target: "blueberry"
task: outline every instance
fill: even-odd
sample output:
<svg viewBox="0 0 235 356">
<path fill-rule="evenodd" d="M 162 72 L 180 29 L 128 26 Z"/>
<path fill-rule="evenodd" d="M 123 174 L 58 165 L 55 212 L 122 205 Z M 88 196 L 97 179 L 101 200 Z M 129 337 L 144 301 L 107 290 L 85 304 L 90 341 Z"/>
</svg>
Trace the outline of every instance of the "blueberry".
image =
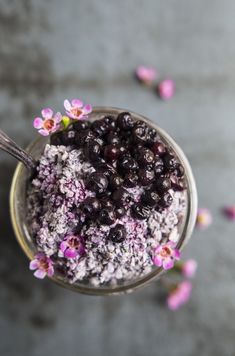
<svg viewBox="0 0 235 356">
<path fill-rule="evenodd" d="M 138 175 L 134 172 L 131 172 L 127 173 L 124 177 L 124 184 L 125 186 L 130 188 L 135 187 L 138 183 Z"/>
<path fill-rule="evenodd" d="M 137 171 L 138 167 L 138 165 L 137 163 L 131 156 L 127 155 L 123 155 L 119 161 L 118 162 L 118 167 L 121 173 L 127 173 L 131 171 Z"/>
<path fill-rule="evenodd" d="M 116 206 L 120 206 L 122 207 L 130 203 L 131 199 L 131 197 L 127 190 L 123 188 L 120 188 L 115 191 L 114 191 L 112 195 L 112 199 L 114 203 Z"/>
<path fill-rule="evenodd" d="M 140 219 L 138 220 L 143 220 L 148 218 L 150 213 L 150 209 L 148 207 L 144 206 L 141 204 L 134 204 L 131 209 L 132 215 L 135 218 Z"/>
<path fill-rule="evenodd" d="M 135 126 L 132 131 L 134 141 L 137 143 L 141 143 L 146 144 L 148 139 L 148 131 L 146 125 L 140 124 L 142 125 L 135 125 Z"/>
<path fill-rule="evenodd" d="M 119 114 L 117 118 L 117 125 L 120 129 L 125 131 L 127 130 L 131 130 L 134 126 L 134 120 L 129 112 L 123 112 Z"/>
<path fill-rule="evenodd" d="M 184 169 L 185 168 L 181 165 L 183 164 L 177 163 L 175 168 L 173 172 L 177 177 L 183 177 L 185 172 Z"/>
<path fill-rule="evenodd" d="M 124 241 L 126 237 L 126 230 L 124 226 L 125 225 L 119 224 L 118 223 L 115 227 L 111 228 L 108 237 L 108 239 L 115 243 L 120 243 Z"/>
<path fill-rule="evenodd" d="M 172 196 L 169 192 L 165 192 L 167 193 L 164 193 L 159 202 L 160 207 L 165 208 L 169 207 L 172 204 L 173 200 Z"/>
<path fill-rule="evenodd" d="M 110 115 L 106 115 L 108 116 L 105 116 L 103 120 L 104 120 L 104 121 L 107 125 L 109 130 L 115 130 L 116 125 L 116 121 L 114 117 L 115 116 Z"/>
<path fill-rule="evenodd" d="M 166 153 L 166 149 L 165 145 L 161 142 L 160 141 L 156 141 L 151 147 L 151 149 L 155 155 L 161 156 L 165 154 Z"/>
<path fill-rule="evenodd" d="M 62 139 L 63 131 L 60 131 L 53 133 L 50 138 L 50 144 L 52 145 L 59 146 L 57 145 L 62 145 L 63 143 L 62 144 Z"/>
<path fill-rule="evenodd" d="M 162 159 L 161 158 L 157 158 L 154 164 L 154 169 L 156 177 L 157 176 L 162 175 L 162 174 L 164 170 L 164 164 Z"/>
<path fill-rule="evenodd" d="M 76 133 L 75 139 L 75 143 L 78 147 L 82 147 L 83 148 L 87 142 L 94 141 L 96 138 L 95 134 L 89 129 L 86 129 Z"/>
<path fill-rule="evenodd" d="M 150 149 L 144 148 L 139 152 L 138 157 L 138 161 L 139 165 L 144 167 L 153 163 L 155 158 L 154 155 L 154 154 Z"/>
<path fill-rule="evenodd" d="M 91 127 L 93 131 L 97 136 L 101 137 L 105 135 L 109 130 L 108 124 L 106 123 L 104 119 L 100 119 L 102 120 L 97 120 L 92 123 Z"/>
<path fill-rule="evenodd" d="M 142 184 L 140 185 L 147 186 L 149 185 L 154 181 L 155 175 L 153 170 L 144 169 L 140 169 L 138 173 L 139 181 Z"/>
<path fill-rule="evenodd" d="M 169 154 L 171 153 L 166 153 L 163 158 L 163 161 L 166 169 L 170 171 L 174 171 L 174 169 L 176 169 L 178 163 L 174 156 L 175 155 Z"/>
<path fill-rule="evenodd" d="M 100 209 L 100 203 L 98 199 L 93 197 L 87 197 L 81 204 L 81 208 L 82 212 L 86 215 L 87 218 L 94 218 L 97 214 Z"/>
<path fill-rule="evenodd" d="M 100 201 L 102 208 L 109 208 L 113 209 L 114 207 L 112 201 L 106 196 L 107 197 L 102 197 L 100 200 Z"/>
<path fill-rule="evenodd" d="M 116 174 L 114 174 L 110 176 L 109 181 L 109 186 L 112 191 L 117 189 L 121 187 L 123 184 L 123 178 Z"/>
<path fill-rule="evenodd" d="M 97 141 L 90 141 L 92 142 L 88 142 L 86 146 L 84 147 L 84 151 L 86 158 L 91 160 L 92 161 L 93 161 L 100 157 L 101 147 Z"/>
<path fill-rule="evenodd" d="M 109 161 L 112 161 L 117 160 L 120 154 L 120 151 L 118 146 L 116 145 L 107 145 L 106 147 L 105 145 L 104 152 L 104 158 Z"/>
<path fill-rule="evenodd" d="M 158 135 L 155 129 L 151 128 L 148 131 L 147 141 L 147 145 L 150 147 L 152 147 L 152 146 L 158 139 Z"/>
<path fill-rule="evenodd" d="M 124 144 L 121 144 L 117 147 L 119 147 L 120 156 L 127 155 L 128 151 L 127 145 L 126 147 Z"/>
<path fill-rule="evenodd" d="M 115 213 L 114 213 L 113 209 L 109 208 L 105 208 L 101 210 L 99 214 L 99 222 L 104 225 L 110 225 L 114 223 L 116 219 Z"/>
<path fill-rule="evenodd" d="M 94 167 L 95 167 L 97 172 L 104 174 L 107 177 L 109 177 L 117 172 L 116 171 L 111 165 L 107 164 L 105 160 L 101 158 L 100 158 L 93 162 L 92 163 Z"/>
<path fill-rule="evenodd" d="M 131 145 L 130 150 L 130 152 L 133 158 L 137 160 L 138 160 L 139 156 L 141 151 L 145 149 L 145 145 L 144 147 L 143 143 L 137 143 L 139 144 L 135 144 Z"/>
<path fill-rule="evenodd" d="M 155 182 L 155 187 L 157 191 L 158 192 L 162 193 L 168 191 L 171 187 L 171 182 L 169 178 L 162 176 L 160 177 L 158 177 Z"/>
<path fill-rule="evenodd" d="M 122 207 L 117 207 L 117 209 L 115 211 L 116 217 L 119 218 L 123 217 L 126 213 L 126 210 Z"/>
<path fill-rule="evenodd" d="M 91 173 L 86 182 L 86 185 L 87 189 L 88 189 L 95 192 L 95 193 L 99 195 L 104 193 L 107 189 L 108 183 L 108 181 L 106 177 L 103 173 L 93 172 L 95 173 Z"/>
<path fill-rule="evenodd" d="M 106 142 L 109 144 L 119 144 L 120 142 L 120 138 L 117 132 L 116 131 L 112 131 L 108 133 L 105 137 Z"/>
<path fill-rule="evenodd" d="M 80 131 L 82 130 L 89 129 L 89 128 L 91 124 L 89 121 L 85 120 L 77 120 L 73 122 L 72 122 L 69 127 L 70 129 L 70 127 L 76 131 Z"/>
<path fill-rule="evenodd" d="M 174 191 L 183 191 L 185 188 L 185 186 L 182 180 L 180 180 L 177 176 L 173 175 L 171 175 L 170 178 L 171 182 L 171 186 Z"/>
<path fill-rule="evenodd" d="M 160 199 L 160 197 L 158 193 L 152 190 L 147 190 L 142 194 L 141 199 L 141 201 L 143 205 L 151 206 L 152 207 L 156 206 Z"/>
<path fill-rule="evenodd" d="M 63 145 L 68 146 L 74 145 L 75 141 L 76 131 L 74 130 L 64 130 L 62 133 L 62 141 Z"/>
</svg>

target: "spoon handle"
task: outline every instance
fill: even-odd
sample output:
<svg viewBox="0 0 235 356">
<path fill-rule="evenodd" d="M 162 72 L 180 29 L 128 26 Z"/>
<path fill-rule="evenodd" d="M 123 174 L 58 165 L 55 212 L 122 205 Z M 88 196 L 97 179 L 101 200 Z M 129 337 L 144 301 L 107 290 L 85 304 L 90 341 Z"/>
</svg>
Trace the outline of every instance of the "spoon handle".
<svg viewBox="0 0 235 356">
<path fill-rule="evenodd" d="M 12 140 L 1 130 L 0 131 L 0 149 L 8 153 L 13 156 L 18 160 L 22 162 L 29 170 L 34 169 L 36 166 L 36 162 L 31 155 L 30 155 L 25 151 L 21 148 Z"/>
</svg>

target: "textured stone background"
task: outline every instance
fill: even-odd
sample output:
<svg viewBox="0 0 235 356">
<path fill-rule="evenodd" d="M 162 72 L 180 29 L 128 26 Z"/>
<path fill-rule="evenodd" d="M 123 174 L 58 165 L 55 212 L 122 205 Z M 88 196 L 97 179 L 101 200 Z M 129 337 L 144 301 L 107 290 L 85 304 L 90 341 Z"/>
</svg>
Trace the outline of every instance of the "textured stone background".
<svg viewBox="0 0 235 356">
<path fill-rule="evenodd" d="M 81 97 L 95 105 L 110 105 L 128 108 L 141 113 L 155 120 L 175 137 L 187 154 L 192 164 L 198 185 L 200 205 L 210 207 L 214 215 L 214 225 L 204 233 L 195 232 L 193 237 L 185 252 L 184 256 L 194 256 L 199 262 L 199 269 L 191 302 L 177 313 L 172 313 L 159 305 L 157 299 L 158 286 L 154 284 L 131 295 L 109 298 L 88 297 L 74 294 L 47 281 L 36 281 L 28 270 L 28 262 L 16 242 L 10 225 L 8 209 L 8 196 L 11 178 L 16 162 L 4 154 L 0 154 L 0 215 L 1 237 L 0 264 L 0 354 L 5 356 L 80 355 L 132 355 L 189 356 L 193 355 L 220 356 L 235 355 L 235 264 L 234 251 L 235 245 L 234 224 L 224 220 L 220 213 L 221 206 L 225 203 L 234 203 L 235 91 L 235 2 L 231 0 L 182 0 L 148 1 L 132 0 L 107 1 L 50 0 L 1 0 L 0 6 L 0 126 L 22 145 L 28 144 L 34 134 L 31 124 L 32 118 L 43 107 L 48 105 L 62 109 L 63 98 Z M 169 76 L 176 80 L 177 92 L 173 100 L 167 103 L 160 102 L 153 93 L 136 84 L 132 76 L 133 69 L 141 63 L 157 66 L 162 77 Z"/>
</svg>

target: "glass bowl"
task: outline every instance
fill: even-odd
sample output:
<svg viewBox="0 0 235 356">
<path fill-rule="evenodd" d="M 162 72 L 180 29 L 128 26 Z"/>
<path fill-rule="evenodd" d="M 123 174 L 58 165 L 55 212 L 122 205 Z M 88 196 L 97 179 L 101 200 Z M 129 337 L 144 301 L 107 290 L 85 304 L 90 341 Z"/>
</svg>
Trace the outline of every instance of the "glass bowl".
<svg viewBox="0 0 235 356">
<path fill-rule="evenodd" d="M 10 211 L 12 222 L 16 237 L 21 247 L 31 261 L 37 251 L 35 243 L 31 237 L 26 219 L 26 194 L 30 173 L 21 162 L 17 166 L 13 179 L 10 194 Z M 185 215 L 179 229 L 180 237 L 177 246 L 181 251 L 190 238 L 195 224 L 197 209 L 197 193 L 194 178 L 188 161 L 183 152 L 173 139 L 162 129 L 148 119 L 138 114 L 132 112 L 133 117 L 137 120 L 142 120 L 146 122 L 151 126 L 157 130 L 163 141 L 172 148 L 185 170 L 186 192 L 186 210 Z M 62 286 L 81 293 L 95 295 L 110 295 L 126 293 L 130 292 L 160 277 L 164 271 L 154 265 L 151 272 L 139 278 L 132 281 L 127 281 L 122 284 L 113 286 L 99 286 L 97 287 L 80 282 L 76 282 L 72 284 L 64 281 L 62 277 L 54 275 L 51 279 L 58 284 Z M 89 120 L 93 121 L 105 115 L 110 114 L 116 115 L 127 110 L 109 107 L 95 107 L 89 116 Z M 40 137 L 31 143 L 27 150 L 34 158 L 38 159 L 41 155 L 48 140 L 46 137 Z"/>
</svg>

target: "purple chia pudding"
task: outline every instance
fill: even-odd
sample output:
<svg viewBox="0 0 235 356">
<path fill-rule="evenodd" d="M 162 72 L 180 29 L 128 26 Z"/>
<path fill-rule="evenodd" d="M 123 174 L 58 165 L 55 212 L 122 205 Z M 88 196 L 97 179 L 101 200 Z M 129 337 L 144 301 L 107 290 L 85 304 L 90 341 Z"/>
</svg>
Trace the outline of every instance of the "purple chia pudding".
<svg viewBox="0 0 235 356">
<path fill-rule="evenodd" d="M 70 283 L 81 282 L 95 286 L 116 285 L 137 279 L 149 273 L 156 265 L 170 270 L 178 256 L 175 248 L 180 236 L 180 230 L 186 211 L 186 195 L 184 170 L 172 149 L 163 142 L 158 132 L 143 121 L 137 121 L 128 113 L 121 113 L 116 117 L 104 116 L 94 121 L 76 121 L 64 130 L 54 133 L 46 146 L 39 161 L 36 174 L 28 190 L 27 199 L 28 223 L 38 251 L 51 261 L 54 272 Z"/>
</svg>

